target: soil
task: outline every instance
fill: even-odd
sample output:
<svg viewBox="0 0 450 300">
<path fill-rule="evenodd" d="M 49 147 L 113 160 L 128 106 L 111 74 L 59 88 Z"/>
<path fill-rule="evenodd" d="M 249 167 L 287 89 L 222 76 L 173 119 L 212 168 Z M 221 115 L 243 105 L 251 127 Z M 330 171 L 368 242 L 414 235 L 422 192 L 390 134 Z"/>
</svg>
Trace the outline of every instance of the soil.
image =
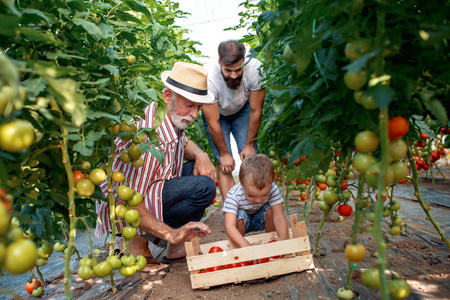
<svg viewBox="0 0 450 300">
<path fill-rule="evenodd" d="M 338 288 L 344 286 L 349 263 L 344 254 L 345 245 L 350 242 L 354 216 L 346 217 L 343 222 L 338 221 L 338 212 L 333 212 L 325 226 L 318 246 L 320 254 L 325 254 L 320 258 L 314 257 L 315 269 L 247 282 L 222 285 L 202 290 L 191 289 L 190 275 L 186 262 L 174 263 L 167 273 L 152 276 L 144 273 L 138 272 L 130 278 L 125 278 L 120 275 L 115 275 L 115 283 L 119 291 L 117 295 L 111 294 L 109 280 L 94 279 L 84 282 L 74 272 L 71 292 L 73 299 L 166 299 L 295 299 L 337 299 L 336 292 Z M 411 294 L 408 299 L 447 299 L 450 286 L 450 252 L 430 222 L 425 219 L 425 215 L 418 203 L 407 198 L 395 196 L 395 200 L 401 201 L 402 208 L 400 212 L 407 225 L 405 233 L 398 236 L 387 236 L 389 241 L 387 251 L 388 263 L 387 268 L 392 271 L 392 275 L 407 279 L 411 287 Z M 366 230 L 371 226 L 367 221 L 363 221 L 358 241 L 366 246 L 367 251 L 365 260 L 353 266 L 352 287 L 356 295 L 355 299 L 381 299 L 379 292 L 370 290 L 363 285 L 361 278 L 362 271 L 377 264 L 377 256 L 373 236 Z M 450 235 L 449 213 L 450 201 L 450 187 L 449 180 L 444 181 L 441 176 L 435 171 L 434 189 L 431 178 L 422 173 L 421 182 L 424 189 L 431 189 L 440 193 L 439 200 L 446 202 L 447 206 L 433 204 L 432 196 L 428 198 L 432 207 L 432 214 L 447 235 Z M 211 206 L 208 219 L 204 222 L 211 228 L 213 234 L 200 240 L 201 244 L 210 243 L 227 239 L 224 229 L 221 209 Z M 48 278 L 43 299 L 65 299 L 63 287 L 63 274 L 61 270 L 58 275 Z M 314 249 L 317 231 L 323 214 L 315 205 L 308 219 L 307 228 L 312 250 Z M 305 202 L 296 201 L 298 197 L 294 192 L 288 203 L 290 214 L 301 214 Z M 398 188 L 403 193 L 413 193 L 411 183 Z M 440 165 L 446 178 L 450 178 L 450 169 L 448 165 Z M 19 295 L 27 299 L 34 298 L 22 291 Z M 387 233 L 388 223 L 382 229 Z M 163 257 L 161 252 L 155 257 Z M 2 284 L 0 277 L 0 289 Z"/>
</svg>

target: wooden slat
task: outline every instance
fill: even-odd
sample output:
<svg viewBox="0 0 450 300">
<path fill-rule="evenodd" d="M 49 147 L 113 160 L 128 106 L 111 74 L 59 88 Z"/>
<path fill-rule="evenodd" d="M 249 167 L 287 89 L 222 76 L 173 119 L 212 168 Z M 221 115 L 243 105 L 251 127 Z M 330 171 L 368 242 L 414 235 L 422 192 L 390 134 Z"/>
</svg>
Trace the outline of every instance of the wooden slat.
<svg viewBox="0 0 450 300">
<path fill-rule="evenodd" d="M 297 226 L 298 222 L 296 213 L 295 215 L 290 215 L 290 221 L 292 233 L 293 238 L 295 238 L 300 237 L 300 233 Z"/>
<path fill-rule="evenodd" d="M 193 289 L 210 288 L 208 287 L 230 283 L 237 283 L 245 281 L 271 277 L 294 272 L 299 272 L 310 269 L 314 269 L 313 256 L 308 254 L 308 256 L 296 257 L 288 259 L 282 259 L 267 263 L 237 268 L 229 269 L 206 273 L 196 274 L 191 274 L 191 285 Z"/>
<path fill-rule="evenodd" d="M 306 223 L 304 222 L 300 222 L 296 224 L 296 227 L 298 231 L 299 236 L 302 237 L 308 236 L 306 227 Z M 311 251 L 309 250 L 305 250 L 307 251 L 302 251 L 295 253 L 298 255 L 306 255 L 311 254 Z"/>
</svg>

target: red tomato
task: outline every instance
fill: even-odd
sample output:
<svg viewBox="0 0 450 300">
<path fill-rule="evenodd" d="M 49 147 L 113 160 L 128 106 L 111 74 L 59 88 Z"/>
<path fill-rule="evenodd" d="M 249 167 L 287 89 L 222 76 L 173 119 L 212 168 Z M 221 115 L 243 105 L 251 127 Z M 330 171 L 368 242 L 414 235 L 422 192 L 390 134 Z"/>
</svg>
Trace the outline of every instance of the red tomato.
<svg viewBox="0 0 450 300">
<path fill-rule="evenodd" d="M 423 167 L 424 170 L 429 170 L 429 165 L 428 164 L 424 164 Z"/>
<path fill-rule="evenodd" d="M 405 178 L 397 183 L 402 184 L 406 183 L 406 178 Z"/>
<path fill-rule="evenodd" d="M 306 156 L 301 156 L 299 160 L 303 162 L 304 161 L 306 160 Z"/>
<path fill-rule="evenodd" d="M 209 272 L 217 271 L 225 269 L 225 266 L 214 266 L 216 267 L 207 268 L 206 271 Z"/>
<path fill-rule="evenodd" d="M 407 120 L 403 117 L 402 116 L 398 116 L 389 120 L 388 125 L 389 139 L 396 139 L 402 137 L 408 132 L 409 128 L 409 124 Z"/>
<path fill-rule="evenodd" d="M 237 263 L 229 264 L 224 267 L 227 269 L 235 268 L 238 267 L 247 266 L 250 264 L 247 262 L 239 262 Z"/>
<path fill-rule="evenodd" d="M 349 216 L 351 215 L 353 210 L 351 206 L 350 205 L 342 204 L 338 206 L 338 213 L 343 216 Z"/>
<path fill-rule="evenodd" d="M 446 134 L 447 132 L 447 128 L 445 127 L 441 128 L 440 130 L 442 134 Z"/>
<path fill-rule="evenodd" d="M 217 246 L 214 246 L 210 248 L 209 253 L 223 252 L 223 249 Z"/>
<path fill-rule="evenodd" d="M 83 172 L 79 170 L 77 170 L 73 171 L 73 173 L 74 183 L 76 184 L 79 180 L 87 178 L 86 177 L 86 176 Z"/>
<path fill-rule="evenodd" d="M 428 139 L 428 136 L 426 134 L 422 133 L 421 134 L 421 139 L 426 140 Z"/>
<path fill-rule="evenodd" d="M 302 201 L 306 201 L 306 194 L 301 194 L 301 196 L 300 196 Z"/>
<path fill-rule="evenodd" d="M 344 191 L 348 189 L 347 182 L 346 181 L 342 181 L 341 186 L 341 190 Z"/>
<path fill-rule="evenodd" d="M 378 192 L 375 197 L 378 201 Z M 385 195 L 384 200 L 385 202 L 387 198 L 387 195 Z M 405 179 L 406 181 L 406 178 Z"/>
<path fill-rule="evenodd" d="M 270 258 L 268 257 L 264 258 L 262 258 L 258 260 L 260 264 L 261 263 L 266 263 L 270 261 Z"/>
<path fill-rule="evenodd" d="M 322 190 L 322 191 L 327 189 L 327 184 L 325 183 L 317 182 L 317 185 L 320 190 Z"/>
</svg>

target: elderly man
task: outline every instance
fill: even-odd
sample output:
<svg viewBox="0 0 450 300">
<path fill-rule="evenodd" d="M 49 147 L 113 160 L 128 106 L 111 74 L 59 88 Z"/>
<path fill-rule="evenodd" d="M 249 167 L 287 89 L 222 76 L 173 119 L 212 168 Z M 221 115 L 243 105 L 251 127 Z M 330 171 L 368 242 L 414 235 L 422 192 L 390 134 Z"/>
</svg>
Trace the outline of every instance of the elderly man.
<svg viewBox="0 0 450 300">
<path fill-rule="evenodd" d="M 206 207 L 210 205 L 215 196 L 215 169 L 207 154 L 185 136 L 184 131 L 190 123 L 198 117 L 198 112 L 204 103 L 210 103 L 214 100 L 207 88 L 207 71 L 201 66 L 189 63 L 176 62 L 171 71 L 162 72 L 161 79 L 166 87 L 163 91 L 164 100 L 167 105 L 167 111 L 165 119 L 156 129 L 161 143 L 159 147 L 165 157 L 162 165 L 149 151 L 143 154 L 144 165 L 139 169 L 120 161 L 120 152 L 129 148 L 132 142 L 124 142 L 118 137 L 115 142 L 117 146 L 112 169 L 123 173 L 128 180 L 130 188 L 142 194 L 144 199 L 141 204 L 133 208 L 138 211 L 141 219 L 137 236 L 130 240 L 130 244 L 127 249 L 134 255 L 144 255 L 147 259 L 147 267 L 144 271 L 159 271 L 163 266 L 160 262 L 153 258 L 148 246 L 148 241 L 158 245 L 160 240 L 168 241 L 166 260 L 181 258 L 185 256 L 184 242 L 189 240 L 196 236 L 204 236 L 211 232 L 208 226 L 198 221 L 202 218 Z M 111 231 L 110 214 L 109 206 L 106 201 L 97 205 L 97 211 L 101 222 L 97 222 L 96 236 L 101 236 Z M 137 129 L 144 127 L 153 128 L 155 113 L 155 102 L 145 108 L 145 119 L 141 118 L 136 124 Z M 125 226 L 124 222 L 119 221 L 115 226 L 118 233 Z"/>
<path fill-rule="evenodd" d="M 231 173 L 235 167 L 235 162 L 232 155 L 230 143 L 230 134 L 232 133 L 236 141 L 241 160 L 257 151 L 256 142 L 257 134 L 261 124 L 263 104 L 265 97 L 265 90 L 262 86 L 260 70 L 261 63 L 256 59 L 245 59 L 245 46 L 233 40 L 220 42 L 218 49 L 219 58 L 218 63 L 210 73 L 208 77 L 208 87 L 215 97 L 214 102 L 203 106 L 203 121 L 211 148 L 218 167 L 218 183 L 222 197 L 226 198 L 228 192 L 235 183 Z"/>
</svg>

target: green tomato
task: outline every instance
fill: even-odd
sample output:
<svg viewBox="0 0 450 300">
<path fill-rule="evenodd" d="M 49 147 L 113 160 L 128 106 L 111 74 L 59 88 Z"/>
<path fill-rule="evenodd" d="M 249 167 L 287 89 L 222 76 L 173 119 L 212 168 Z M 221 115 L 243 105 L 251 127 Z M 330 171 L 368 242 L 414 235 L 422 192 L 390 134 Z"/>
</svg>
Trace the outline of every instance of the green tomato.
<svg viewBox="0 0 450 300">
<path fill-rule="evenodd" d="M 366 131 L 362 131 L 357 134 L 355 138 L 355 145 L 358 149 L 360 152 L 364 152 L 369 153 L 373 152 L 378 148 L 379 144 L 379 139 L 378 135 L 371 131 L 367 130 Z"/>
<path fill-rule="evenodd" d="M 132 162 L 132 158 L 129 156 L 127 151 L 123 150 L 122 152 L 121 150 L 120 158 L 121 162 L 123 162 L 125 164 L 131 163 Z"/>
<path fill-rule="evenodd" d="M 337 183 L 338 177 L 335 175 L 331 175 L 327 177 L 327 185 L 330 187 L 335 187 Z"/>
<path fill-rule="evenodd" d="M 41 287 L 37 287 L 39 288 L 34 289 L 32 293 L 33 296 L 36 297 L 40 297 L 43 293 L 43 288 Z"/>
<path fill-rule="evenodd" d="M 97 255 L 101 254 L 101 250 L 97 248 L 97 249 L 94 250 L 94 254 Z"/>
<path fill-rule="evenodd" d="M 353 299 L 354 295 L 353 291 L 344 288 L 340 288 L 339 290 L 338 288 L 337 294 L 338 298 L 344 300 L 348 300 Z"/>
<path fill-rule="evenodd" d="M 144 162 L 143 158 L 141 157 L 138 158 L 133 160 L 132 162 L 132 166 L 136 167 L 134 168 L 139 168 L 143 166 Z"/>
<path fill-rule="evenodd" d="M 376 290 L 379 290 L 380 286 L 379 269 L 377 268 L 369 268 L 362 273 L 362 280 L 363 282 L 368 288 Z"/>
<path fill-rule="evenodd" d="M 21 228 L 20 227 L 16 227 L 12 229 L 7 233 L 8 240 L 9 239 L 11 241 L 15 241 L 19 240 L 23 238 L 23 232 Z"/>
<path fill-rule="evenodd" d="M 48 263 L 48 259 L 44 258 L 37 258 L 36 263 L 37 266 L 43 266 L 47 264 Z"/>
<path fill-rule="evenodd" d="M 393 202 L 392 200 L 390 207 L 392 211 L 398 211 L 400 209 L 401 205 L 399 201 L 395 200 Z"/>
<path fill-rule="evenodd" d="M 376 214 L 373 212 L 369 212 L 369 214 L 368 212 L 366 216 L 367 220 L 368 220 L 372 222 L 374 222 L 375 218 L 376 218 Z"/>
<path fill-rule="evenodd" d="M 105 261 L 99 263 L 93 267 L 93 273 L 94 273 L 96 277 L 103 278 L 111 274 L 112 270 L 112 267 L 109 262 Z"/>
<path fill-rule="evenodd" d="M 141 222 L 141 218 L 139 218 L 136 222 L 132 223 L 132 227 L 136 228 L 139 227 L 139 226 Z"/>
<path fill-rule="evenodd" d="M 408 172 L 407 165 L 401 161 L 399 161 L 392 163 L 389 167 L 393 172 L 394 174 L 393 183 L 395 183 L 399 182 L 404 179 L 405 179 L 408 174 Z"/>
<path fill-rule="evenodd" d="M 331 206 L 324 201 L 323 200 L 319 202 L 319 209 L 325 212 L 329 211 L 331 208 Z"/>
<path fill-rule="evenodd" d="M 398 161 L 404 158 L 407 154 L 408 147 L 406 142 L 401 138 L 396 139 L 392 140 L 389 141 L 388 150 L 390 158 L 394 161 Z"/>
<path fill-rule="evenodd" d="M 119 183 L 123 182 L 125 179 L 125 177 L 123 173 L 118 171 L 114 172 L 113 172 L 111 177 L 114 182 Z"/>
<path fill-rule="evenodd" d="M 106 180 L 106 174 L 104 170 L 99 168 L 96 168 L 91 171 L 89 175 L 89 181 L 90 179 L 93 184 L 99 184 Z"/>
<path fill-rule="evenodd" d="M 106 259 L 107 263 L 108 261 L 112 267 L 113 270 L 119 269 L 122 265 L 121 260 L 115 256 L 110 256 Z"/>
<path fill-rule="evenodd" d="M 323 199 L 327 204 L 332 205 L 339 201 L 338 196 L 335 191 L 330 190 L 326 190 L 323 194 Z"/>
<path fill-rule="evenodd" d="M 130 267 L 124 266 L 120 267 L 119 271 L 121 275 L 126 276 L 124 277 L 129 277 L 135 274 L 136 270 L 136 268 L 133 264 L 133 266 L 128 266 Z"/>
<path fill-rule="evenodd" d="M 140 255 L 139 255 L 135 257 L 137 258 L 136 259 L 135 266 L 138 271 L 139 271 L 143 270 L 146 266 L 147 264 L 147 260 L 144 256 Z"/>
<path fill-rule="evenodd" d="M 122 234 L 125 238 L 130 239 L 134 238 L 135 237 L 137 233 L 137 229 L 129 226 L 127 226 L 122 229 Z"/>
<path fill-rule="evenodd" d="M 9 152 L 19 152 L 30 147 L 34 143 L 35 139 L 35 133 L 32 124 L 28 121 L 20 119 L 17 119 L 10 122 L 0 125 L 0 148 Z"/>
<path fill-rule="evenodd" d="M 10 218 L 8 213 L 5 207 L 1 204 L 0 205 L 0 234 L 5 234 L 7 231 L 10 224 Z"/>
<path fill-rule="evenodd" d="M 393 226 L 388 229 L 389 234 L 394 235 L 398 235 L 400 232 L 400 227 L 398 226 Z"/>
<path fill-rule="evenodd" d="M 134 207 L 142 203 L 143 199 L 143 197 L 139 192 L 135 192 L 131 198 L 131 199 L 127 201 L 127 203 L 130 207 Z"/>
<path fill-rule="evenodd" d="M 90 179 L 83 178 L 85 179 L 80 179 L 76 184 L 76 188 L 78 195 L 80 195 L 82 197 L 88 197 L 92 196 L 95 190 L 95 186 Z"/>
<path fill-rule="evenodd" d="M 125 214 L 124 220 L 125 219 L 129 224 L 133 224 L 133 223 L 138 221 L 139 219 L 139 213 L 138 211 L 133 209 L 129 209 Z"/>
<path fill-rule="evenodd" d="M 58 243 L 55 243 L 54 247 L 55 251 L 59 252 L 63 252 L 65 250 L 66 246 L 64 243 L 56 242 Z"/>
<path fill-rule="evenodd" d="M 22 239 L 9 244 L 6 250 L 5 260 L 3 266 L 5 270 L 12 274 L 20 274 L 32 269 L 35 265 L 37 257 L 37 249 L 35 244 L 33 241 L 26 239 Z"/>
<path fill-rule="evenodd" d="M 410 288 L 409 285 L 405 279 L 393 279 L 392 281 L 388 282 L 388 286 L 389 294 L 390 297 L 395 300 L 399 300 L 404 299 L 409 296 L 410 292 Z"/>
<path fill-rule="evenodd" d="M 385 217 L 391 216 L 390 215 L 390 209 L 388 207 L 384 207 L 382 212 L 382 216 Z"/>
<path fill-rule="evenodd" d="M 130 200 L 134 193 L 134 191 L 130 188 L 124 185 L 120 185 L 117 189 L 117 193 L 118 197 L 126 201 Z"/>
<path fill-rule="evenodd" d="M 124 266 L 129 267 L 134 265 L 136 261 L 136 257 L 133 255 L 125 255 L 119 260 L 121 260 L 122 266 Z"/>
<path fill-rule="evenodd" d="M 393 225 L 401 225 L 403 222 L 403 220 L 401 216 L 397 214 L 395 218 L 393 220 L 393 222 L 392 220 Z"/>
<path fill-rule="evenodd" d="M 316 174 L 316 179 L 318 182 L 325 183 L 327 179 L 325 175 L 321 174 L 317 175 Z"/>
<path fill-rule="evenodd" d="M 128 155 L 133 159 L 138 159 L 142 154 L 142 150 L 139 144 L 133 144 L 135 145 L 131 145 L 128 150 Z"/>
<path fill-rule="evenodd" d="M 87 280 L 91 278 L 92 278 L 93 272 L 93 270 L 88 266 L 83 265 L 82 267 L 81 264 L 78 270 L 78 273 L 79 277 L 83 279 L 83 280 Z"/>
<path fill-rule="evenodd" d="M 52 245 L 47 242 L 44 242 L 41 246 L 41 247 L 48 256 L 47 257 L 51 256 L 53 252 L 53 248 Z"/>
<path fill-rule="evenodd" d="M 85 256 L 80 259 L 79 264 L 80 267 L 83 266 L 91 267 L 92 259 L 87 256 Z"/>
<path fill-rule="evenodd" d="M 128 211 L 128 208 L 123 205 L 117 205 L 115 209 L 115 212 L 118 217 L 123 219 L 125 217 L 125 213 Z"/>
<path fill-rule="evenodd" d="M 379 175 L 381 170 L 381 167 L 380 163 L 376 163 L 372 165 L 366 170 L 366 174 L 365 178 L 368 185 L 374 188 L 377 188 L 378 186 Z M 394 177 L 394 173 L 392 169 L 387 167 L 384 177 L 385 184 L 389 184 L 389 183 L 393 182 Z"/>
</svg>

